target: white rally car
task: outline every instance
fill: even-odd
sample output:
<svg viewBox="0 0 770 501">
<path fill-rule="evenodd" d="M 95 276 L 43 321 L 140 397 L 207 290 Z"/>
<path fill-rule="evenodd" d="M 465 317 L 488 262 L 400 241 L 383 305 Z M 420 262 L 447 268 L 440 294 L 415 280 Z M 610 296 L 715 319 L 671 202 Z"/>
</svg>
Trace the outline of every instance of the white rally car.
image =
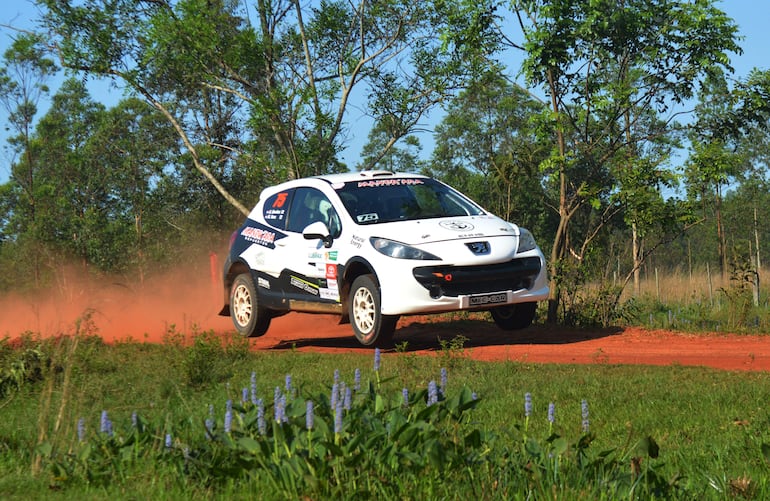
<svg viewBox="0 0 770 501">
<path fill-rule="evenodd" d="M 242 227 L 233 233 L 224 270 L 225 305 L 220 314 L 231 316 L 238 333 L 251 337 L 264 335 L 272 318 L 292 311 L 340 314 L 341 323 L 352 323 L 354 333 L 361 344 L 381 346 L 390 342 L 399 316 L 467 310 L 488 310 L 497 325 L 508 330 L 529 327 L 535 315 L 537 302 L 548 298 L 545 258 L 529 231 L 494 216 L 451 187 L 426 176 L 385 171 L 366 171 L 298 179 L 265 189 Z"/>
</svg>

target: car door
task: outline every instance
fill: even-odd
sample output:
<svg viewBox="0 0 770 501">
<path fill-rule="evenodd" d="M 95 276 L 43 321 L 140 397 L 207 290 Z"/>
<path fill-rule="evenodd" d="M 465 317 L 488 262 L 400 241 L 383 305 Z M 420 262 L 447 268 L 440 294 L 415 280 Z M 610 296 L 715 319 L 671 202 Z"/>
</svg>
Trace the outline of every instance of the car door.
<svg viewBox="0 0 770 501">
<path fill-rule="evenodd" d="M 322 239 L 306 239 L 302 233 L 311 223 L 322 222 L 335 236 L 339 234 L 339 218 L 330 201 L 321 191 L 314 188 L 302 187 L 296 189 L 291 199 L 285 231 L 287 237 L 276 242 L 276 249 L 284 266 L 281 276 L 282 287 L 289 300 L 320 302 L 339 302 L 339 291 L 337 283 L 337 239 L 332 240 L 331 247 L 327 247 Z"/>
</svg>

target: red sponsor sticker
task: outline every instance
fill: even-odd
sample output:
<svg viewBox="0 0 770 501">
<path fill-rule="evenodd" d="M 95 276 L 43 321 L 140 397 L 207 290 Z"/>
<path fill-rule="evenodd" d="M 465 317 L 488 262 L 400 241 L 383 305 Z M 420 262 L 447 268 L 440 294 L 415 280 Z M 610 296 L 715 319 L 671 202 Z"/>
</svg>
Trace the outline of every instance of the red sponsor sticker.
<svg viewBox="0 0 770 501">
<path fill-rule="evenodd" d="M 336 279 L 337 277 L 337 265 L 335 264 L 326 264 L 326 278 L 329 279 Z"/>
</svg>

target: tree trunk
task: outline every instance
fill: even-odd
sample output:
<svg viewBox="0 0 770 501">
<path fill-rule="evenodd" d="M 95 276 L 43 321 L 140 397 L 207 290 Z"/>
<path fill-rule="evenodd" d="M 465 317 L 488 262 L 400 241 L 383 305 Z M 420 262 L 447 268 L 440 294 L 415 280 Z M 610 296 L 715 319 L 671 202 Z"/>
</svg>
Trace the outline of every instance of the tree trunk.
<svg viewBox="0 0 770 501">
<path fill-rule="evenodd" d="M 640 277 L 641 259 L 640 244 L 636 222 L 632 222 L 632 242 L 633 274 L 634 296 L 639 297 L 641 292 Z"/>
<path fill-rule="evenodd" d="M 556 138 L 560 158 L 559 165 L 559 205 L 558 209 L 560 220 L 554 239 L 549 266 L 550 266 L 550 277 L 547 322 L 551 324 L 557 324 L 560 293 L 559 283 L 559 268 L 558 264 L 566 255 L 565 251 L 569 213 L 567 206 L 567 175 L 564 160 L 566 153 L 566 145 L 563 131 L 557 126 L 556 131 Z M 558 95 L 553 70 L 548 70 L 548 76 L 552 109 L 555 115 L 559 116 L 559 106 L 556 96 Z"/>
<path fill-rule="evenodd" d="M 718 245 L 718 253 L 721 275 L 723 282 L 726 280 L 728 267 L 727 258 L 726 243 L 721 212 L 721 185 L 717 183 L 715 191 L 715 216 L 717 229 Z"/>
</svg>

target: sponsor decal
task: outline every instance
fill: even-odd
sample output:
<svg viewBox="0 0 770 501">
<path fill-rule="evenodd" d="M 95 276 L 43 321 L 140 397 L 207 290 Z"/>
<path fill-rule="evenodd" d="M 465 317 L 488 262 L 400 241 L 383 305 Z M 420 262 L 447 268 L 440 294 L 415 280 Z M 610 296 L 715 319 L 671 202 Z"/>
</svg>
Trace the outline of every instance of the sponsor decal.
<svg viewBox="0 0 770 501">
<path fill-rule="evenodd" d="M 353 235 L 350 241 L 350 245 L 351 245 L 359 249 L 361 248 L 365 238 L 354 235 Z"/>
<path fill-rule="evenodd" d="M 270 284 L 268 280 L 264 278 L 260 277 L 258 277 L 258 286 L 267 289 L 271 289 Z"/>
<path fill-rule="evenodd" d="M 334 251 L 330 251 L 325 253 L 325 260 L 330 261 L 337 261 L 338 257 L 338 252 L 339 251 L 335 250 Z"/>
<path fill-rule="evenodd" d="M 308 255 L 308 259 L 324 259 L 324 254 L 320 252 L 316 251 L 310 251 Z"/>
<path fill-rule="evenodd" d="M 262 245 L 268 246 L 274 243 L 276 234 L 271 231 L 259 228 L 249 226 L 244 228 L 241 232 L 241 235 L 248 241 Z"/>
<path fill-rule="evenodd" d="M 272 249 L 275 248 L 275 241 L 285 237 L 285 235 L 270 228 L 253 221 L 249 221 L 249 225 L 244 227 L 240 232 L 240 236 L 244 238 L 248 242 Z"/>
<path fill-rule="evenodd" d="M 445 229 L 456 231 L 470 231 L 474 229 L 474 226 L 470 223 L 463 221 L 455 221 L 457 220 L 451 221 L 443 221 L 438 224 Z"/>
<path fill-rule="evenodd" d="M 326 283 L 326 287 L 320 288 L 319 290 L 321 298 L 326 299 L 333 300 L 339 302 L 340 298 L 339 292 L 338 283 L 336 279 L 327 278 Z"/>
<path fill-rule="evenodd" d="M 319 290 L 318 286 L 294 276 L 290 276 L 290 284 L 295 287 L 314 295 L 319 295 Z"/>
<path fill-rule="evenodd" d="M 334 289 L 320 288 L 319 291 L 319 296 L 321 299 L 325 299 L 337 301 L 340 299 L 338 289 Z"/>
<path fill-rule="evenodd" d="M 369 213 L 367 214 L 363 214 L 356 216 L 357 222 L 362 223 L 376 221 L 379 219 L 377 214 L 375 213 Z"/>
<path fill-rule="evenodd" d="M 484 233 L 482 233 L 478 232 L 480 233 L 476 233 L 460 234 L 459 233 L 458 238 L 475 238 L 484 236 Z"/>
<path fill-rule="evenodd" d="M 337 278 L 337 266 L 338 265 L 329 263 L 330 264 L 326 264 L 326 268 L 325 275 L 327 279 L 331 279 L 336 280 Z"/>
<path fill-rule="evenodd" d="M 377 179 L 379 180 L 361 181 L 357 182 L 357 187 L 370 187 L 393 186 L 420 185 L 424 184 L 424 181 L 420 179 Z"/>
</svg>

